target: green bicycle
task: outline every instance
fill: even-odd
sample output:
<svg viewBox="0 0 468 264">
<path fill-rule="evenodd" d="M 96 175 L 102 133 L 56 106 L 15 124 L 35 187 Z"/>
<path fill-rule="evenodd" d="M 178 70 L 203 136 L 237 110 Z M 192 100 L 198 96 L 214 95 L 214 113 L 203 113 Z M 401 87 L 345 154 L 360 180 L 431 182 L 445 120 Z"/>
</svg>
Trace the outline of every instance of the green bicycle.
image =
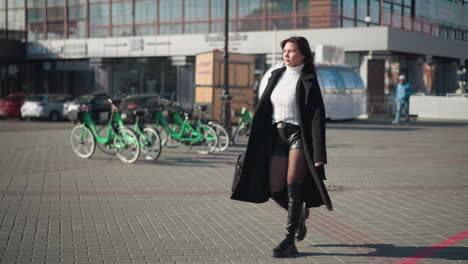
<svg viewBox="0 0 468 264">
<path fill-rule="evenodd" d="M 141 149 L 140 148 L 138 137 L 133 131 L 125 127 L 114 128 L 113 123 L 115 115 L 115 106 L 112 107 L 111 115 L 108 123 L 106 127 L 106 132 L 104 137 L 100 136 L 96 127 L 87 108 L 84 105 L 78 113 L 78 120 L 81 124 L 74 127 L 71 133 L 71 142 L 72 148 L 76 155 L 82 158 L 89 158 L 94 154 L 96 147 L 96 142 L 103 144 L 110 149 L 116 149 L 115 154 L 123 163 L 134 163 L 139 158 Z"/>
<path fill-rule="evenodd" d="M 220 152 L 224 151 L 229 147 L 230 143 L 230 138 L 228 133 L 226 129 L 220 124 L 215 121 L 207 121 L 205 118 L 205 113 L 207 109 L 207 105 L 195 105 L 195 109 L 198 117 L 197 124 L 206 124 L 213 128 L 215 131 L 218 137 L 218 144 L 215 150 L 216 151 Z"/>
<path fill-rule="evenodd" d="M 143 109 L 136 109 L 134 111 L 136 118 L 135 122 L 133 126 L 133 131 L 138 137 L 139 142 L 141 150 L 141 153 L 146 160 L 154 161 L 158 159 L 160 155 L 162 150 L 161 139 L 158 132 L 153 127 L 148 125 L 144 126 L 140 123 L 140 118 L 142 118 L 146 115 L 147 111 Z M 118 151 L 110 145 L 101 143 L 98 142 L 97 147 L 102 151 L 107 154 L 114 154 Z M 113 120 L 113 127 L 120 128 L 126 127 L 121 117 L 119 112 L 115 112 Z M 106 127 L 101 127 L 98 131 L 99 135 L 103 136 L 106 132 Z"/>
<path fill-rule="evenodd" d="M 247 144 L 250 133 L 250 129 L 253 119 L 252 120 L 252 115 L 244 106 L 241 110 L 241 118 L 238 120 L 236 129 L 233 136 L 233 143 L 236 145 L 240 145 Z"/>
<path fill-rule="evenodd" d="M 170 124 L 164 116 L 164 114 L 160 111 L 155 111 L 155 127 L 160 133 L 162 139 L 166 138 L 166 146 L 177 146 L 183 143 L 184 144 L 190 146 L 191 150 L 201 154 L 207 154 L 211 153 L 216 149 L 218 142 L 218 137 L 214 129 L 207 125 L 201 124 L 190 124 L 189 119 L 189 115 L 185 113 L 185 120 L 176 112 L 173 113 L 174 123 Z"/>
</svg>

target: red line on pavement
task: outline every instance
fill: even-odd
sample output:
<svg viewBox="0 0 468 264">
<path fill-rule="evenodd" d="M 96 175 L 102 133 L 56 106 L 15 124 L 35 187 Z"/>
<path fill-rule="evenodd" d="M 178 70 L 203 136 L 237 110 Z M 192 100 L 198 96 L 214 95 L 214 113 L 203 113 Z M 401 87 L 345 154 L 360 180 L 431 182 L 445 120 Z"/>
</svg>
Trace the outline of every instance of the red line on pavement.
<svg viewBox="0 0 468 264">
<path fill-rule="evenodd" d="M 423 260 L 424 259 L 436 253 L 445 248 L 466 238 L 468 238 L 468 230 L 465 230 L 465 231 L 455 235 L 424 250 L 420 251 L 413 255 L 407 258 L 393 264 L 413 264 Z"/>
<path fill-rule="evenodd" d="M 314 220 L 310 221 L 307 221 L 317 232 L 345 247 L 348 246 L 350 251 L 358 255 L 363 256 L 368 263 L 382 264 L 395 262 L 398 258 L 390 257 L 375 257 L 370 254 L 378 249 L 372 245 L 385 245 L 388 244 L 363 232 L 339 220 L 331 215 L 318 210 L 312 210 L 311 214 Z"/>
</svg>

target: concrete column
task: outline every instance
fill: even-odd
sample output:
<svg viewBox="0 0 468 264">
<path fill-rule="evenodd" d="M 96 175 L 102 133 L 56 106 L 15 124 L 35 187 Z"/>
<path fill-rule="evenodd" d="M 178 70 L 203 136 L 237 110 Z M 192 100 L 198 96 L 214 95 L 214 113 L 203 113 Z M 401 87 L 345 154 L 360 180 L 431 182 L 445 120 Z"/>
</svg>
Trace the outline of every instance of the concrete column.
<svg viewBox="0 0 468 264">
<path fill-rule="evenodd" d="M 362 80 L 363 80 L 365 87 L 368 87 L 367 73 L 368 71 L 368 62 L 372 57 L 370 54 L 369 55 L 363 56 L 362 57 L 360 68 L 360 70 L 359 72 Z"/>
<path fill-rule="evenodd" d="M 109 71 L 108 67 L 102 66 L 95 68 L 95 79 L 96 87 L 95 91 L 98 92 L 104 92 L 109 94 L 111 92 L 109 82 L 110 84 L 109 77 Z"/>
</svg>

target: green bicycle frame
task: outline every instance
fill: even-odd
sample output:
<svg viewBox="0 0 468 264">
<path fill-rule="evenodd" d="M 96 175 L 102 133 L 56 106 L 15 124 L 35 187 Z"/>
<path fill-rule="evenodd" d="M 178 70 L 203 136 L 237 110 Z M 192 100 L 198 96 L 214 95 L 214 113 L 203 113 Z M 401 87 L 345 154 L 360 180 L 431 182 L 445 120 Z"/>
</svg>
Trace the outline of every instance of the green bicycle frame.
<svg viewBox="0 0 468 264">
<path fill-rule="evenodd" d="M 175 123 L 181 126 L 180 132 L 176 132 L 174 127 L 174 131 L 170 128 L 169 123 L 165 118 L 161 111 L 157 111 L 155 115 L 155 122 L 156 126 L 161 125 L 166 131 L 171 138 L 181 141 L 194 142 L 200 142 L 204 140 L 203 136 L 199 132 L 197 129 L 192 127 L 187 120 L 182 119 L 179 113 L 175 112 L 174 111 L 173 116 Z M 207 138 L 211 139 L 210 137 Z"/>
<path fill-rule="evenodd" d="M 119 125 L 124 123 L 123 122 L 118 113 L 112 112 L 110 117 L 111 121 L 107 125 L 106 136 L 101 138 L 94 123 L 89 112 L 86 111 L 81 114 L 83 114 L 83 124 L 90 129 L 94 137 L 99 143 L 109 145 L 116 148 L 120 149 L 125 147 L 125 141 L 120 138 L 114 131 L 112 127 L 112 121 Z M 118 144 L 118 146 L 114 145 L 112 141 L 113 141 L 114 137 L 117 137 L 118 141 L 124 145 Z M 82 130 L 81 137 L 85 136 Z"/>
<path fill-rule="evenodd" d="M 243 124 L 246 126 L 250 125 L 252 122 L 253 121 L 251 113 L 245 108 L 243 107 L 241 111 L 241 117 L 238 121 L 237 123 L 238 125 L 239 126 Z"/>
<path fill-rule="evenodd" d="M 111 128 L 111 123 L 109 122 L 107 126 L 107 130 L 105 138 L 100 136 L 94 123 L 89 112 L 85 111 L 86 112 L 82 112 L 83 116 L 83 125 L 89 128 L 91 131 L 94 137 L 99 143 L 104 144 L 109 144 L 113 138 L 112 133 L 113 135 L 113 132 Z M 81 136 L 83 136 L 83 132 L 82 130 Z"/>
</svg>

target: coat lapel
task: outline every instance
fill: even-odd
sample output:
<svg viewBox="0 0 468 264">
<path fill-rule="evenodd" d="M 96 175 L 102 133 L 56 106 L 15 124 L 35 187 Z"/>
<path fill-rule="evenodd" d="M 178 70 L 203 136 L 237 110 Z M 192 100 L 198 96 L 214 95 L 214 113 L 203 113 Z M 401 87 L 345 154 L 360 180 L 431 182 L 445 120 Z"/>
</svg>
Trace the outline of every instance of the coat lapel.
<svg viewBox="0 0 468 264">
<path fill-rule="evenodd" d="M 303 87 L 304 87 L 305 105 L 309 105 L 310 102 L 308 101 L 310 97 L 310 91 L 312 90 L 313 80 L 315 77 L 316 76 L 312 73 L 308 72 L 302 72 L 300 78 L 301 81 L 298 85 L 300 85 L 300 83 L 302 83 Z"/>
<path fill-rule="evenodd" d="M 261 105 L 265 99 L 266 98 L 270 98 L 272 91 L 282 74 L 286 69 L 285 65 L 284 67 L 277 69 L 273 71 L 272 72 L 271 76 L 268 81 L 267 85 L 259 101 L 259 105 Z"/>
</svg>

